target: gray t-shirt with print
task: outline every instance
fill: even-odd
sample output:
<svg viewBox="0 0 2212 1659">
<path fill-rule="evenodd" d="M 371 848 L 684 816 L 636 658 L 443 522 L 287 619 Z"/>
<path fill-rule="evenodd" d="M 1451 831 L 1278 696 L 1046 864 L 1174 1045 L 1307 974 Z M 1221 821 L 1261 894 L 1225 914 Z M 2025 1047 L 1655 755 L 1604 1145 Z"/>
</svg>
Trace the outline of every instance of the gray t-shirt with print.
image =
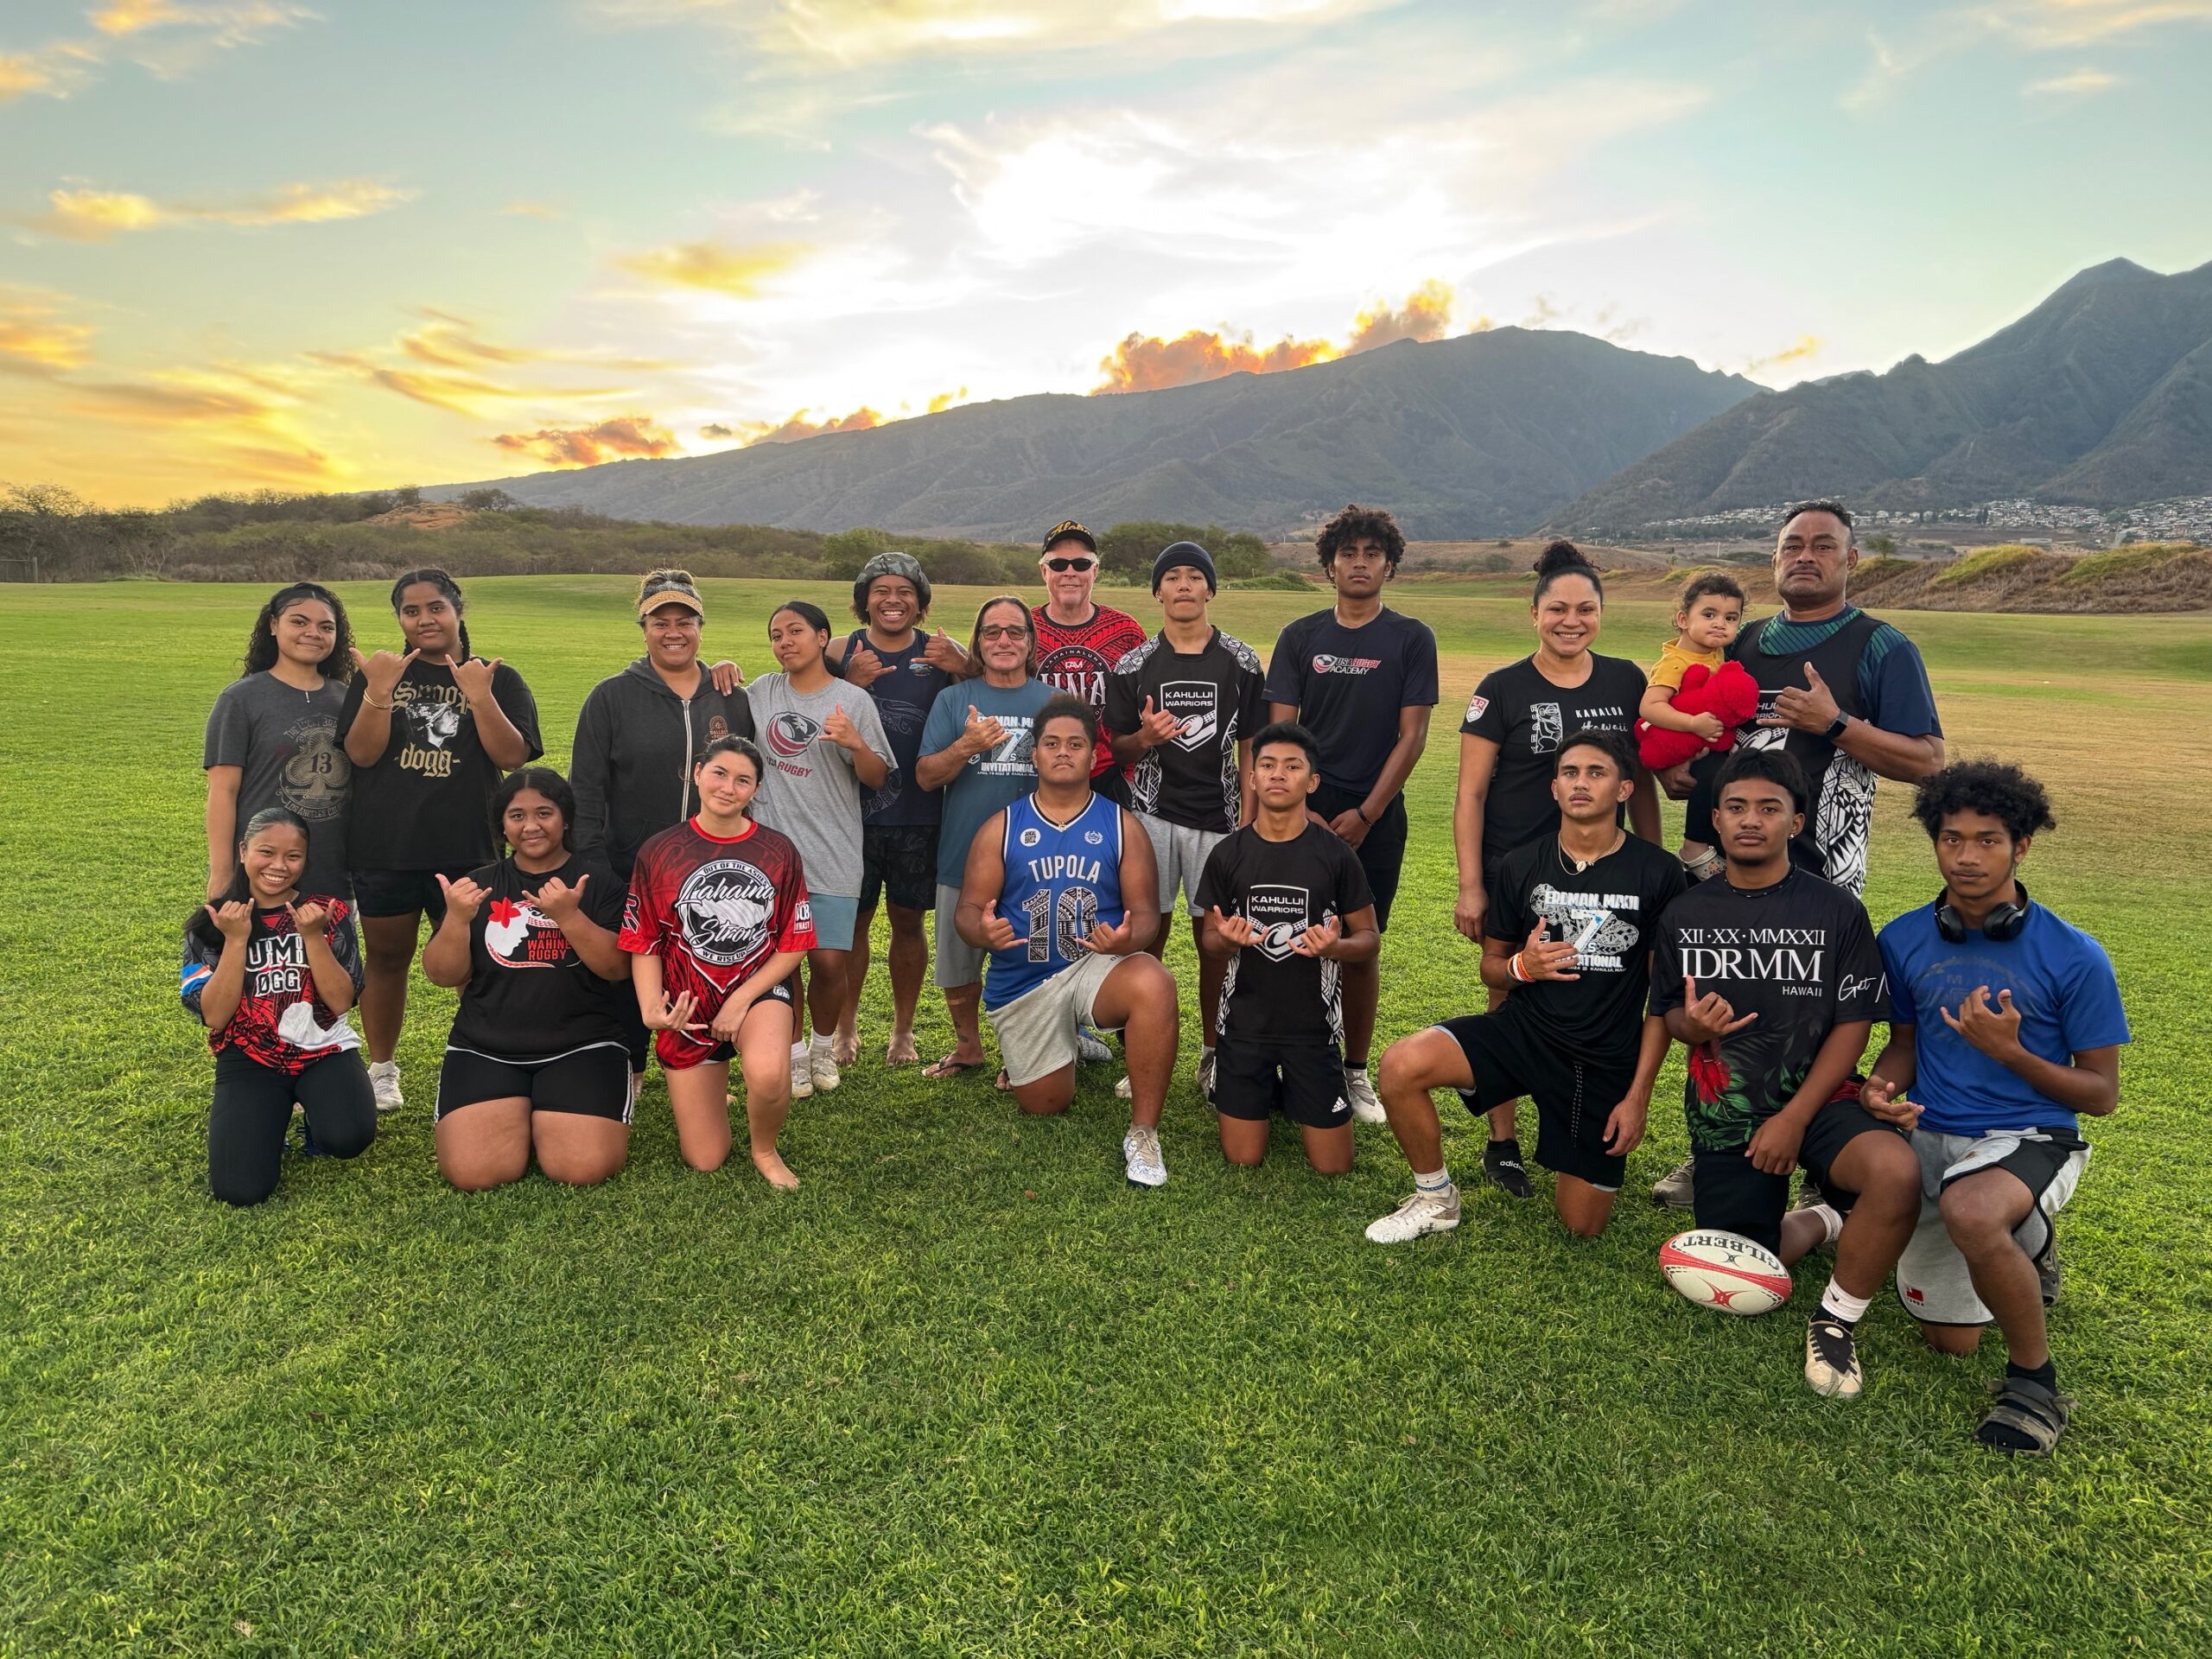
<svg viewBox="0 0 2212 1659">
<path fill-rule="evenodd" d="M 351 898 L 346 817 L 352 785 L 352 766 L 334 733 L 347 694 L 345 683 L 329 678 L 312 694 L 287 685 L 267 672 L 257 672 L 232 682 L 219 695 L 207 724 L 202 767 L 236 766 L 241 769 L 236 820 L 238 833 L 256 813 L 274 805 L 289 809 L 308 823 L 309 834 L 308 860 L 300 884 L 302 893 Z"/>
<path fill-rule="evenodd" d="M 785 835 L 799 850 L 809 893 L 857 899 L 861 885 L 861 792 L 849 752 L 821 734 L 831 711 L 841 708 L 870 751 L 893 765 L 893 750 L 871 695 L 836 679 L 813 692 L 797 692 L 780 671 L 753 679 L 746 688 L 767 769 L 752 812 L 756 821 Z"/>
</svg>

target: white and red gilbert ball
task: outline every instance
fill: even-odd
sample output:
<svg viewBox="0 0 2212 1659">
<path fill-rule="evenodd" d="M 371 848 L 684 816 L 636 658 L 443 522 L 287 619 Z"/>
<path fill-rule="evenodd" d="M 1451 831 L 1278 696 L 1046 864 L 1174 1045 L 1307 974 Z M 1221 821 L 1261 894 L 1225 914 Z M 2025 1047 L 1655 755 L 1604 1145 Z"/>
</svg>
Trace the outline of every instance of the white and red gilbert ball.
<svg viewBox="0 0 2212 1659">
<path fill-rule="evenodd" d="M 1669 1285 L 1689 1301 L 1732 1314 L 1749 1316 L 1767 1313 L 1788 1301 L 1792 1287 L 1791 1276 L 1783 1263 L 1764 1246 L 1740 1235 L 1717 1230 L 1692 1230 L 1668 1240 L 1659 1253 L 1659 1266 Z"/>
</svg>

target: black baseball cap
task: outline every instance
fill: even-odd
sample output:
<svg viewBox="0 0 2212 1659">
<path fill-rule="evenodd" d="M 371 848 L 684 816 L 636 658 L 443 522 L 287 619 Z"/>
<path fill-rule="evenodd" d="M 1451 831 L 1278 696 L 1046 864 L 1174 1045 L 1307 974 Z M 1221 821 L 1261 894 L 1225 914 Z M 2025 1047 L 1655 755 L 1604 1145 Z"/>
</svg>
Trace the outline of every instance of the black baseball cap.
<svg viewBox="0 0 2212 1659">
<path fill-rule="evenodd" d="M 1096 555 L 1098 546 L 1091 532 L 1079 522 L 1070 519 L 1060 522 L 1047 533 L 1042 543 L 1041 554 L 1049 554 L 1056 545 L 1065 540 L 1078 540 Z"/>
</svg>

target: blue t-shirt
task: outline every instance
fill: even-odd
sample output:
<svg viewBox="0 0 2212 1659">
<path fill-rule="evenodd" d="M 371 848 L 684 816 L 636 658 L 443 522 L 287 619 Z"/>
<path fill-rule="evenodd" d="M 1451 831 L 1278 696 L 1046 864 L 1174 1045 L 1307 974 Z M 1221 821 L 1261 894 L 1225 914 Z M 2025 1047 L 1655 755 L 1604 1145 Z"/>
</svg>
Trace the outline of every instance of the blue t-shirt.
<svg viewBox="0 0 2212 1659">
<path fill-rule="evenodd" d="M 938 695 L 922 732 L 918 755 L 943 753 L 962 736 L 970 704 L 984 715 L 999 720 L 1008 740 L 991 753 L 969 757 L 961 772 L 944 786 L 937 880 L 939 886 L 958 888 L 962 882 L 968 852 L 976 832 L 991 816 L 1037 786 L 1033 755 L 1034 716 L 1054 693 L 1052 684 L 1033 678 L 1014 689 L 995 688 L 980 677 L 954 683 Z"/>
<path fill-rule="evenodd" d="M 887 652 L 872 644 L 866 629 L 856 629 L 846 639 L 846 659 L 862 646 L 877 654 L 887 670 L 867 687 L 892 747 L 892 768 L 881 787 L 862 791 L 862 816 L 865 824 L 909 827 L 938 825 L 941 812 L 941 792 L 919 789 L 912 776 L 928 715 L 950 678 L 946 672 L 924 659 L 929 636 L 918 630 L 905 652 Z"/>
<path fill-rule="evenodd" d="M 2099 942 L 2040 906 L 2031 906 L 2026 926 L 2013 941 L 1993 942 L 1975 929 L 1956 944 L 1940 936 L 1932 902 L 1897 918 L 1881 931 L 1878 944 L 1890 984 L 1892 1025 L 1915 1027 L 1917 1078 L 1907 1095 L 1923 1106 L 1922 1127 L 1945 1134 L 1973 1135 L 2025 1128 L 2076 1128 L 2076 1114 L 2037 1094 L 2026 1081 L 1950 1029 L 1938 1008 L 1956 1012 L 1978 987 L 1986 986 L 1993 1006 L 2000 989 L 2009 989 L 2021 1017 L 2020 1041 L 2030 1052 L 2052 1064 L 2068 1065 L 2073 1053 L 2129 1042 L 2130 1034 L 2110 959 Z"/>
<path fill-rule="evenodd" d="M 1039 810 L 1033 795 L 1025 795 L 1007 805 L 1001 849 L 1005 875 L 996 912 L 1022 934 L 1010 950 L 991 952 L 984 974 L 983 1007 L 995 1011 L 1090 955 L 1086 940 L 1095 925 L 1119 927 L 1125 915 L 1121 887 L 1122 810 L 1109 798 L 1093 793 L 1084 810 L 1065 826 L 1055 824 Z"/>
</svg>

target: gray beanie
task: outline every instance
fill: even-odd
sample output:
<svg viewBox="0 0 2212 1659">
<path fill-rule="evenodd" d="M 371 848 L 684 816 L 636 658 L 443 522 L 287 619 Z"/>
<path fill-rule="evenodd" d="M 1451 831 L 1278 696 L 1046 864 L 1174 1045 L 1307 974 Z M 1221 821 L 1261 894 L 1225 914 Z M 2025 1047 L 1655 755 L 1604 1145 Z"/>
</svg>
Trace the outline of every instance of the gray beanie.
<svg viewBox="0 0 2212 1659">
<path fill-rule="evenodd" d="M 1181 566 L 1188 566 L 1200 571 L 1205 577 L 1210 594 L 1218 593 L 1217 580 L 1213 560 L 1205 549 L 1194 542 L 1185 540 L 1174 543 L 1164 549 L 1154 559 L 1152 575 L 1152 590 L 1157 594 L 1166 571 Z"/>
</svg>

